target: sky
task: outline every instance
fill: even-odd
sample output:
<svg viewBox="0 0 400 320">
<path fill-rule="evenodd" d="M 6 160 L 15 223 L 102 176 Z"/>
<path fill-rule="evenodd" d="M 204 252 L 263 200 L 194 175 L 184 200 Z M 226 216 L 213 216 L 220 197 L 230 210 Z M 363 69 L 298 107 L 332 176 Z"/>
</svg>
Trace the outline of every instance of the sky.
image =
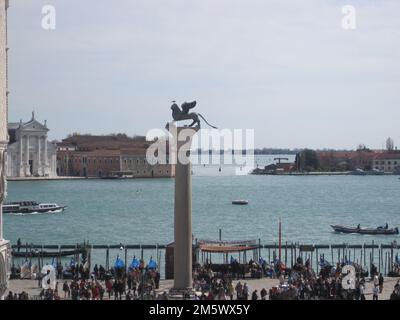
<svg viewBox="0 0 400 320">
<path fill-rule="evenodd" d="M 197 110 L 211 123 L 223 129 L 254 129 L 256 147 L 353 149 L 362 143 L 371 148 L 381 148 L 389 135 L 400 147 L 400 18 L 400 0 L 380 0 L 170 0 L 11 0 L 8 13 L 9 45 L 9 122 L 29 121 L 33 109 L 39 121 L 47 120 L 50 139 L 61 139 L 73 132 L 99 134 L 120 133 L 144 135 L 152 128 L 163 128 L 171 116 L 171 102 L 198 101 Z M 56 10 L 56 30 L 46 30 L 42 27 L 43 5 L 53 5 Z M 346 4 L 355 8 L 355 29 L 343 29 L 342 22 L 346 15 L 341 11 Z"/>
</svg>

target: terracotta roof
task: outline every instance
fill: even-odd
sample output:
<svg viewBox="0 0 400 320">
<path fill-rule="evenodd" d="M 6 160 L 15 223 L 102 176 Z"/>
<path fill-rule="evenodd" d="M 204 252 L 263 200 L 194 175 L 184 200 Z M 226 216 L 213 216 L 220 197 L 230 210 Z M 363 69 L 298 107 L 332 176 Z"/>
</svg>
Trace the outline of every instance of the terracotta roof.
<svg viewBox="0 0 400 320">
<path fill-rule="evenodd" d="M 318 157 L 321 158 L 331 158 L 331 157 L 343 159 L 354 159 L 359 157 L 368 158 L 373 158 L 377 153 L 373 151 L 369 152 L 363 151 L 319 151 L 321 152 L 317 152 Z"/>
<path fill-rule="evenodd" d="M 375 159 L 387 160 L 386 159 L 390 160 L 394 159 L 395 160 L 400 160 L 400 152 L 398 153 L 382 153 L 378 154 L 373 158 Z"/>
<path fill-rule="evenodd" d="M 116 149 L 100 149 L 100 150 L 78 151 L 59 151 L 60 155 L 61 154 L 64 152 L 67 154 L 70 154 L 70 156 L 84 156 L 93 157 L 112 156 L 119 157 L 121 153 L 120 150 Z"/>
</svg>

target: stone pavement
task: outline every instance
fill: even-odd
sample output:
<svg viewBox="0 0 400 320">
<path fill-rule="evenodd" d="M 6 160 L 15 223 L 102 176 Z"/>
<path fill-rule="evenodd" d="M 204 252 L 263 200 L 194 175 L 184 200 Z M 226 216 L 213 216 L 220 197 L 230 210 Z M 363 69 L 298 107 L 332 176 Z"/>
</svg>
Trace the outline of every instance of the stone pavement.
<svg viewBox="0 0 400 320">
<path fill-rule="evenodd" d="M 38 286 L 38 281 L 34 280 L 10 280 L 10 287 L 6 294 L 7 295 L 9 290 L 15 293 L 20 293 L 24 291 L 28 293 L 30 297 L 34 296 L 38 296 L 41 290 Z M 240 280 L 242 284 L 247 283 L 249 287 L 249 295 L 255 290 L 257 290 L 259 295 L 261 290 L 264 288 L 268 291 L 274 286 L 280 284 L 278 279 L 261 278 L 263 279 L 250 279 Z M 383 290 L 382 294 L 378 295 L 380 300 L 385 300 L 389 299 L 392 292 L 396 283 L 400 278 L 385 278 Z M 160 280 L 160 287 L 157 291 L 157 293 L 168 292 L 173 285 L 173 280 Z M 373 283 L 367 280 L 366 284 L 365 295 L 367 300 L 372 300 L 372 293 Z M 60 297 L 63 298 L 62 285 L 64 281 L 60 280 L 58 287 Z M 234 288 L 236 286 L 237 280 L 236 279 L 233 283 Z M 105 300 L 109 299 L 105 292 Z"/>
</svg>

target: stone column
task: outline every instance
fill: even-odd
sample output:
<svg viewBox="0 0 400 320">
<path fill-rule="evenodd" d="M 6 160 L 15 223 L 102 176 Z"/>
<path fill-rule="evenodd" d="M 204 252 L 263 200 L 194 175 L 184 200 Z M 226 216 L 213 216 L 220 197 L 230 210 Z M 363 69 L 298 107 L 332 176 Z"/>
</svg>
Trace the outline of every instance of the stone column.
<svg viewBox="0 0 400 320">
<path fill-rule="evenodd" d="M 19 139 L 19 169 L 18 167 L 19 176 L 23 175 L 22 174 L 23 166 L 23 136 L 21 135 Z"/>
<path fill-rule="evenodd" d="M 48 135 L 44 136 L 44 163 L 47 167 L 48 163 L 48 157 L 47 142 L 47 136 Z"/>
<path fill-rule="evenodd" d="M 29 157 L 29 135 L 27 135 L 29 134 L 25 135 L 26 145 L 26 154 L 25 171 L 25 176 L 30 176 L 30 172 Z"/>
<path fill-rule="evenodd" d="M 5 168 L 6 160 L 5 162 L 6 154 L 6 143 L 0 141 L 0 242 L 3 238 L 3 228 L 2 209 L 2 205 L 6 195 L 6 189 L 7 185 L 6 180 L 6 166 Z"/>
<path fill-rule="evenodd" d="M 38 161 L 37 165 L 38 169 L 38 173 L 39 175 L 43 175 L 44 174 L 43 169 L 41 158 L 41 141 L 42 137 L 40 136 L 38 136 Z"/>
<path fill-rule="evenodd" d="M 171 295 L 192 294 L 192 289 L 192 184 L 190 156 L 190 149 L 193 136 L 199 129 L 198 127 L 194 128 L 178 128 L 170 126 L 170 131 L 174 131 L 174 141 L 176 153 L 175 190 L 174 221 L 174 286 L 171 291 Z"/>
</svg>

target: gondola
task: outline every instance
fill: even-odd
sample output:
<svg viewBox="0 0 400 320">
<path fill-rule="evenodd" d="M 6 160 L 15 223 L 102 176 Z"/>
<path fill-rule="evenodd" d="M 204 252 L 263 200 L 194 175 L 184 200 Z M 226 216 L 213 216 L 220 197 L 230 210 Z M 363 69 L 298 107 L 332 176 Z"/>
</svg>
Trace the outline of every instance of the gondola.
<svg viewBox="0 0 400 320">
<path fill-rule="evenodd" d="M 367 228 L 347 227 L 339 225 L 331 225 L 335 232 L 342 233 L 348 233 L 346 234 L 354 233 L 370 235 L 398 235 L 399 231 L 397 227 L 395 228 L 388 229 L 382 228 L 377 228 L 371 229 L 373 228 Z"/>
<path fill-rule="evenodd" d="M 85 252 L 85 248 L 81 248 L 76 250 L 56 251 L 51 252 L 47 251 L 32 251 L 24 252 L 21 250 L 20 252 L 16 251 L 12 251 L 12 256 L 16 258 L 19 257 L 44 257 L 71 256 L 78 254 L 81 254 Z"/>
</svg>

